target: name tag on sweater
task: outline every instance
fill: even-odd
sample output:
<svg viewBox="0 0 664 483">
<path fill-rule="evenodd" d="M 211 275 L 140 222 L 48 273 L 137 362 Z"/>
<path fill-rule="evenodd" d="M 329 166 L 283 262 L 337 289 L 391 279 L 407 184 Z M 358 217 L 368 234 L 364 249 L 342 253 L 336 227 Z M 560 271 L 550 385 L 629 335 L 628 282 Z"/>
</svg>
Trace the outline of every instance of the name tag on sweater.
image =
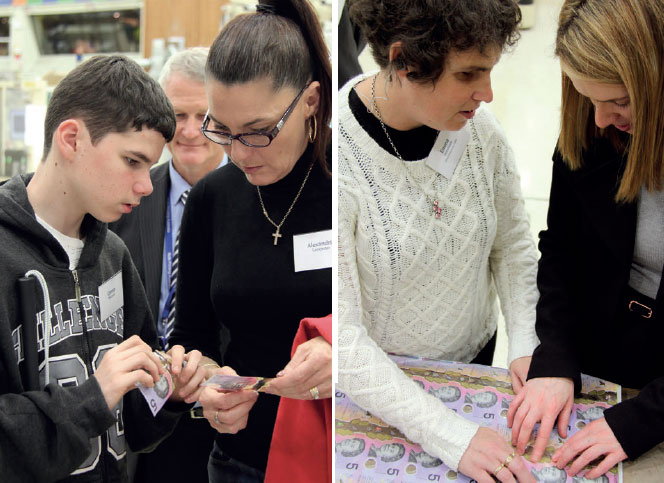
<svg viewBox="0 0 664 483">
<path fill-rule="evenodd" d="M 110 316 L 123 306 L 123 295 L 122 272 L 120 271 L 113 276 L 101 285 L 98 288 L 100 304 L 100 319 L 104 320 Z"/>
<path fill-rule="evenodd" d="M 333 239 L 332 230 L 323 231 L 293 236 L 294 262 L 295 272 L 322 269 L 332 267 Z"/>
<path fill-rule="evenodd" d="M 427 159 L 426 164 L 446 178 L 451 179 L 458 164 L 462 157 L 469 140 L 470 134 L 466 125 L 460 131 L 441 131 L 438 136 L 432 150 Z"/>
</svg>

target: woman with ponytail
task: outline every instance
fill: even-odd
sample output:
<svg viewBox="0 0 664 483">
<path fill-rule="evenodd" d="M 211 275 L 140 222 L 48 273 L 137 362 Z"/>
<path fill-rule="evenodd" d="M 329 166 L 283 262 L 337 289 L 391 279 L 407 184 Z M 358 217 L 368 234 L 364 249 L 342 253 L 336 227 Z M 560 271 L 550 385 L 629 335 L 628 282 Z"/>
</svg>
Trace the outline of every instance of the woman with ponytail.
<svg viewBox="0 0 664 483">
<path fill-rule="evenodd" d="M 172 340 L 200 350 L 208 357 L 209 376 L 215 373 L 276 378 L 261 391 L 314 404 L 331 404 L 331 376 L 331 299 L 332 226 L 330 165 L 331 65 L 317 16 L 307 0 L 260 1 L 256 13 L 238 16 L 223 28 L 211 47 L 206 67 L 206 87 L 209 109 L 201 129 L 207 138 L 223 146 L 232 163 L 213 172 L 194 187 L 188 197 L 180 235 L 176 319 Z M 200 397 L 204 416 L 218 432 L 208 467 L 210 481 L 263 481 L 280 397 L 248 390 L 224 394 L 208 387 Z M 307 318 L 304 338 L 291 355 L 291 348 L 302 319 Z"/>
</svg>

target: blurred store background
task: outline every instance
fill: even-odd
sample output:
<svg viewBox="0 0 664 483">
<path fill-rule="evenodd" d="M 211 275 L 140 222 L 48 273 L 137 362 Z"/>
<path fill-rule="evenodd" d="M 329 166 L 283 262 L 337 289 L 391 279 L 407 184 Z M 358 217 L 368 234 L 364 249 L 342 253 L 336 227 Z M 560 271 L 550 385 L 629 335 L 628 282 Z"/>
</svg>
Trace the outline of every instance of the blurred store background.
<svg viewBox="0 0 664 483">
<path fill-rule="evenodd" d="M 80 62 L 96 54 L 122 53 L 136 60 L 156 79 L 169 55 L 188 47 L 210 45 L 223 25 L 237 15 L 255 10 L 256 0 L 0 0 L 0 152 L 2 156 L 0 167 L 0 179 L 34 170 L 42 155 L 44 117 L 49 96 L 58 81 Z M 311 0 L 317 11 L 329 46 L 332 40 L 332 0 Z"/>
</svg>

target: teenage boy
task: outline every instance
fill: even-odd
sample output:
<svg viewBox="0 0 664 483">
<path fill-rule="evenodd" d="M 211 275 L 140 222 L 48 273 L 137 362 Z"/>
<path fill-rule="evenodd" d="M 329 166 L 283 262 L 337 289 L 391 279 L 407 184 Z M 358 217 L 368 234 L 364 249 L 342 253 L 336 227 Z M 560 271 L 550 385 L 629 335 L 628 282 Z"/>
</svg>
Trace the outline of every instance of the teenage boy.
<svg viewBox="0 0 664 483">
<path fill-rule="evenodd" d="M 122 56 L 98 56 L 76 67 L 54 90 L 46 113 L 44 157 L 33 176 L 15 176 L 0 188 L 0 335 L 0 481 L 20 482 L 81 481 L 127 481 L 126 456 L 127 444 L 134 450 L 150 448 L 168 434 L 187 405 L 197 397 L 197 389 L 205 374 L 197 351 L 184 355 L 181 346 L 171 349 L 177 390 L 155 418 L 136 385 L 152 387 L 166 370 L 153 352 L 157 339 L 143 287 L 124 244 L 105 226 L 131 210 L 152 190 L 149 171 L 174 133 L 176 117 L 162 89 L 134 62 Z M 38 279 L 37 301 L 24 321 L 17 292 L 17 280 L 26 275 Z M 37 355 L 39 387 L 28 388 L 31 370 L 25 356 L 31 351 Z M 36 345 L 28 344 L 30 331 L 36 331 Z M 181 370 L 182 360 L 187 359 L 187 366 Z"/>
</svg>

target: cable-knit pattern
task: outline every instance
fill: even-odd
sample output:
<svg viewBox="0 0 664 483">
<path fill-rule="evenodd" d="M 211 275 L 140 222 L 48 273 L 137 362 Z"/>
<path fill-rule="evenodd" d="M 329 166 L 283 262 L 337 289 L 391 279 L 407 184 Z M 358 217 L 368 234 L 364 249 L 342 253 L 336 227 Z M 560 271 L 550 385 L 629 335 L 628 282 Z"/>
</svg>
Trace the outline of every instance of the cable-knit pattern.
<svg viewBox="0 0 664 483">
<path fill-rule="evenodd" d="M 358 79 L 349 82 L 339 94 L 339 268 L 338 387 L 357 404 L 401 430 L 408 437 L 455 470 L 478 426 L 447 409 L 438 399 L 425 393 L 387 357 L 386 352 L 447 360 L 470 362 L 495 332 L 498 314 L 496 290 L 500 298 L 509 337 L 509 361 L 531 354 L 538 342 L 534 328 L 535 321 L 537 252 L 530 232 L 512 152 L 496 119 L 484 108 L 468 124 L 471 138 L 451 180 L 435 172 L 422 161 L 404 162 L 384 151 L 359 125 L 348 106 L 348 92 Z M 433 216 L 434 199 L 442 209 L 440 219 Z"/>
</svg>

